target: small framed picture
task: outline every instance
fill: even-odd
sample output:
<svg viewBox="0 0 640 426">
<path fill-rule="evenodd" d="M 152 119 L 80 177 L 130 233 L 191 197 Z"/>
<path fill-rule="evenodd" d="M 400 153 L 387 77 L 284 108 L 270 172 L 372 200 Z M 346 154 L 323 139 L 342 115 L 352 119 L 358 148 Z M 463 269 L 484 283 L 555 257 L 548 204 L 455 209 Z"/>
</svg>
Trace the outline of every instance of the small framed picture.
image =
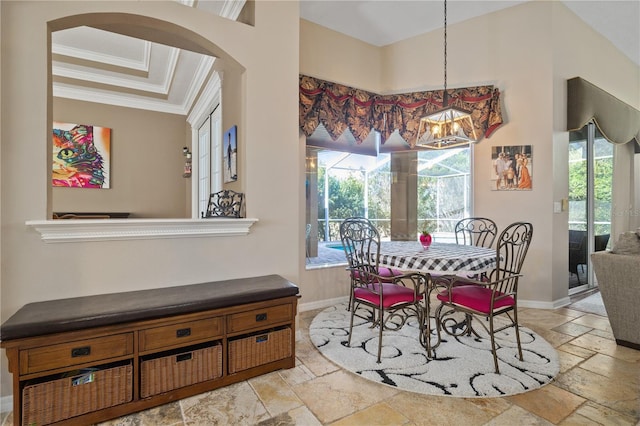
<svg viewBox="0 0 640 426">
<path fill-rule="evenodd" d="M 520 146 L 493 146 L 491 152 L 491 189 L 499 191 L 528 190 L 532 189 L 533 170 L 532 167 L 532 145 L 522 145 Z"/>
<path fill-rule="evenodd" d="M 235 125 L 225 132 L 224 137 L 223 149 L 224 163 L 223 167 L 224 173 L 224 183 L 232 182 L 237 180 L 237 126 Z"/>
</svg>

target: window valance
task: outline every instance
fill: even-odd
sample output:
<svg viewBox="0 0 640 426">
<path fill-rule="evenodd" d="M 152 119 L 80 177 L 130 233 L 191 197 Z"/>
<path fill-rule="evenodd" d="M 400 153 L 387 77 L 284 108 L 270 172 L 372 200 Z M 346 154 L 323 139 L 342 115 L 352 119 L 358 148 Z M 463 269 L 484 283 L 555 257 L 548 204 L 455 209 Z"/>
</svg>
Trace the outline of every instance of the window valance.
<svg viewBox="0 0 640 426">
<path fill-rule="evenodd" d="M 567 131 L 576 131 L 582 129 L 592 118 L 602 134 L 608 141 L 618 144 L 623 144 L 636 140 L 636 147 L 640 142 L 640 111 L 621 101 L 607 92 L 579 77 L 567 80 Z"/>
<path fill-rule="evenodd" d="M 320 123 L 324 126 L 332 139 L 336 141 L 348 128 L 359 144 L 366 139 L 372 129 L 381 134 L 382 144 L 397 130 L 399 134 L 411 148 L 415 147 L 419 122 L 421 118 L 442 108 L 443 90 L 417 92 L 389 95 L 382 95 L 307 76 L 301 75 L 299 81 L 299 124 L 302 131 L 307 137 L 311 136 Z M 448 89 L 448 104 L 471 112 L 476 134 L 489 137 L 502 123 L 499 89 L 490 85 L 465 88 Z"/>
</svg>

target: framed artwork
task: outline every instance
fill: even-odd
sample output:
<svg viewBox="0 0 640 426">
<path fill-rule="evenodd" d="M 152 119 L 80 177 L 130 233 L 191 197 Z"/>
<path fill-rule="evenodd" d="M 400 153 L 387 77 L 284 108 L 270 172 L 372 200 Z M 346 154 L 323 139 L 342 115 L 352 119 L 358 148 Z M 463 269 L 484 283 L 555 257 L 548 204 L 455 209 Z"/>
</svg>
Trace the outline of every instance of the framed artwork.
<svg viewBox="0 0 640 426">
<path fill-rule="evenodd" d="M 224 148 L 224 163 L 223 167 L 224 171 L 224 183 L 232 182 L 237 180 L 237 126 L 235 125 L 225 132 L 224 137 L 223 150 Z"/>
<path fill-rule="evenodd" d="M 111 129 L 87 124 L 76 124 L 60 122 L 53 122 L 52 147 L 53 145 L 52 186 L 57 187 L 96 188 L 106 189 L 110 188 L 110 161 Z"/>
<path fill-rule="evenodd" d="M 532 171 L 532 145 L 520 145 L 518 146 L 494 146 L 491 150 L 491 189 L 499 191 L 532 190 L 533 169 Z"/>
</svg>

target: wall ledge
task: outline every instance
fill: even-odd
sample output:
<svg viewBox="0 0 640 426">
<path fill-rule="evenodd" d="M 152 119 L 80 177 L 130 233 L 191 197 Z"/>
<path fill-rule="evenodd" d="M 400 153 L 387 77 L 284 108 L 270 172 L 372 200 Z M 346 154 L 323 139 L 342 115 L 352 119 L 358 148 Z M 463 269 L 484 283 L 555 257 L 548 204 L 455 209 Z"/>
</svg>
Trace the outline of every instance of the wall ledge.
<svg viewBox="0 0 640 426">
<path fill-rule="evenodd" d="M 47 243 L 79 242 L 117 240 L 152 239 L 206 237 L 236 236 L 247 235 L 251 226 L 259 220 L 254 218 L 214 218 L 210 219 L 80 219 L 58 220 L 36 220 L 26 221 L 25 224 L 41 234 L 41 239 Z"/>
</svg>

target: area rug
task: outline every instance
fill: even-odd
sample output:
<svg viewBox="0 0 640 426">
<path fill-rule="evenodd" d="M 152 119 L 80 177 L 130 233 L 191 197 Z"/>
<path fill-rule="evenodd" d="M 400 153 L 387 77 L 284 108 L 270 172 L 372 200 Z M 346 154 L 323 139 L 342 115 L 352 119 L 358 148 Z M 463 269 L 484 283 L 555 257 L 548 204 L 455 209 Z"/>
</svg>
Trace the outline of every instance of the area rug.
<svg viewBox="0 0 640 426">
<path fill-rule="evenodd" d="M 567 307 L 570 307 L 568 308 L 607 317 L 607 313 L 604 305 L 602 300 L 601 293 L 597 292 L 578 301 L 573 303 Z"/>
<path fill-rule="evenodd" d="M 520 331 L 524 361 L 518 360 L 517 349 L 513 328 L 504 331 L 497 341 L 500 346 L 498 353 L 500 373 L 496 375 L 488 337 L 453 337 L 445 335 L 441 344 L 436 350 L 435 359 L 429 359 L 418 338 L 419 332 L 417 321 L 411 319 L 399 331 L 384 331 L 381 363 L 377 363 L 378 329 L 370 327 L 371 323 L 355 316 L 351 346 L 347 346 L 350 314 L 346 309 L 346 304 L 340 304 L 321 311 L 313 320 L 310 326 L 310 337 L 313 343 L 325 357 L 344 368 L 369 380 L 408 391 L 432 395 L 459 397 L 500 397 L 522 393 L 537 389 L 551 382 L 559 371 L 559 360 L 556 350 L 539 335 L 524 327 L 520 327 Z M 356 314 L 366 317 L 367 311 L 359 309 Z M 477 326 L 478 331 L 484 331 L 481 326 Z"/>
</svg>

